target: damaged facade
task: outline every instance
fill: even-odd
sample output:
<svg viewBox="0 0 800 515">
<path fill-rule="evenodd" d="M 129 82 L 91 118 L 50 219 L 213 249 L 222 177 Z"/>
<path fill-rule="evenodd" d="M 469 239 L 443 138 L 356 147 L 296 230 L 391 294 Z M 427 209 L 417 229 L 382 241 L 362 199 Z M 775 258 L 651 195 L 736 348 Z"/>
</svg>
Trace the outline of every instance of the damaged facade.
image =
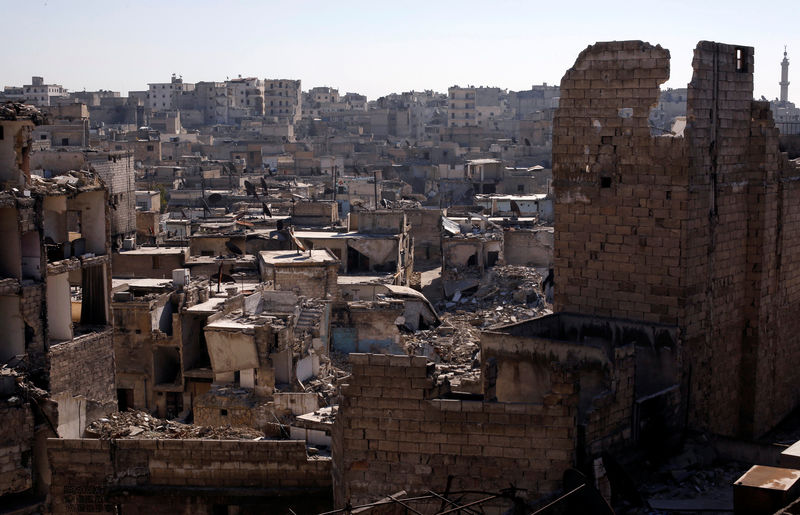
<svg viewBox="0 0 800 515">
<path fill-rule="evenodd" d="M 636 445 L 652 449 L 664 446 L 686 427 L 720 435 L 752 437 L 763 434 L 797 406 L 797 392 L 790 379 L 800 357 L 794 350 L 795 279 L 792 201 L 798 170 L 780 151 L 768 103 L 752 101 L 753 48 L 701 42 L 695 50 L 693 81 L 688 86 L 687 123 L 683 133 L 652 137 L 647 116 L 669 74 L 669 51 L 641 42 L 611 42 L 588 46 L 564 77 L 554 123 L 553 144 L 555 314 L 483 330 L 480 349 L 481 386 L 476 395 L 452 392 L 422 362 L 399 366 L 400 357 L 350 355 L 354 373 L 344 391 L 334 433 L 334 490 L 337 504 L 369 502 L 397 492 L 419 495 L 431 489 L 492 487 L 495 478 L 526 488 L 531 500 L 556 493 L 566 467 L 594 471 L 595 486 L 602 484 L 605 455 Z M 464 230 L 448 216 L 442 227 L 457 237 Z M 443 263 L 457 255 L 449 249 L 443 238 Z M 441 483 L 450 474 L 453 485 Z"/>
<path fill-rule="evenodd" d="M 0 349 L 3 408 L 7 418 L 1 440 L 5 453 L 0 496 L 18 493 L 23 505 L 37 506 L 50 480 L 45 450 L 46 437 L 79 437 L 90 419 L 116 410 L 111 310 L 109 306 L 110 268 L 109 212 L 107 190 L 93 173 L 74 171 L 48 179 L 30 175 L 31 134 L 35 123 L 41 123 L 40 113 L 29 106 L 6 104 L 0 110 L 0 155 L 5 156 L 0 173 L 5 188 L 0 194 L 0 226 L 5 245 L 0 262 L 1 317 L 6 334 Z"/>
</svg>

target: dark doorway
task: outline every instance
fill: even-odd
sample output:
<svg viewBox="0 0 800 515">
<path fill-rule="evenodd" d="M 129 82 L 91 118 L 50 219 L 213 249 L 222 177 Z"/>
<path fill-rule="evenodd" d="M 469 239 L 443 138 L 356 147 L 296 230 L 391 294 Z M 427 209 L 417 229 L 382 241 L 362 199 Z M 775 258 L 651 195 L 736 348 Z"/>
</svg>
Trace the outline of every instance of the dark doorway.
<svg viewBox="0 0 800 515">
<path fill-rule="evenodd" d="M 129 409 L 134 408 L 134 393 L 133 389 L 125 388 L 117 388 L 118 411 L 123 412 Z"/>
</svg>

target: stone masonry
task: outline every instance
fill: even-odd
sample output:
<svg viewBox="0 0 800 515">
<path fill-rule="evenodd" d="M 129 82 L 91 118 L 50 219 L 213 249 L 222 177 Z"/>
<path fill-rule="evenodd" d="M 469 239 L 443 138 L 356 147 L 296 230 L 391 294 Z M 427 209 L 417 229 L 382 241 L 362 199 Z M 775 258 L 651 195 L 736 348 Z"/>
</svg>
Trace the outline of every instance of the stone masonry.
<svg viewBox="0 0 800 515">
<path fill-rule="evenodd" d="M 17 397 L 13 400 L 0 400 L 0 444 L 0 495 L 21 492 L 28 489 L 32 486 L 32 455 L 34 421 L 32 412 L 29 404 Z"/>
<path fill-rule="evenodd" d="M 49 353 L 50 365 L 50 385 L 52 395 L 68 392 L 72 395 L 80 395 L 99 404 L 116 403 L 116 395 L 114 373 L 114 348 L 112 342 L 112 329 L 108 329 L 104 331 L 74 338 L 75 339 L 52 346 Z"/>
<path fill-rule="evenodd" d="M 307 496 L 318 495 L 325 497 L 331 483 L 330 458 L 307 457 L 304 441 L 182 440 L 145 440 L 49 439 L 47 451 L 53 479 L 51 485 L 52 513 L 146 513 L 150 514 L 187 513 L 218 513 L 211 510 L 215 504 L 237 504 L 238 499 L 250 503 L 260 498 L 264 507 L 272 497 L 302 493 Z M 169 492 L 168 496 L 151 494 L 158 492 Z"/>
<path fill-rule="evenodd" d="M 800 403 L 800 393 L 787 378 L 800 366 L 798 309 L 800 301 L 800 266 L 794 258 L 800 233 L 800 206 L 791 201 L 800 186 L 798 171 L 778 149 L 778 137 L 767 103 L 753 101 L 753 48 L 700 41 L 694 53 L 692 82 L 688 85 L 687 125 L 683 135 L 651 136 L 648 120 L 649 109 L 658 102 L 659 87 L 669 76 L 669 51 L 640 41 L 597 43 L 584 50 L 562 80 L 560 104 L 554 119 L 553 171 L 555 195 L 555 310 L 663 323 L 678 327 L 681 337 L 682 397 L 688 405 L 690 426 L 726 435 L 759 436 Z"/>
<path fill-rule="evenodd" d="M 551 373 L 553 388 L 540 403 L 485 402 L 480 400 L 464 400 L 440 395 L 446 388 L 437 387 L 432 365 L 423 357 L 353 353 L 349 355 L 353 371 L 348 385 L 343 386 L 343 396 L 332 435 L 334 502 L 339 508 L 348 502 L 355 506 L 403 490 L 410 494 L 446 490 L 449 475 L 453 476 L 451 490 L 474 489 L 484 491 L 500 490 L 511 485 L 527 490 L 528 497 L 534 499 L 559 490 L 563 472 L 573 464 L 577 402 L 571 378 L 556 367 Z"/>
</svg>

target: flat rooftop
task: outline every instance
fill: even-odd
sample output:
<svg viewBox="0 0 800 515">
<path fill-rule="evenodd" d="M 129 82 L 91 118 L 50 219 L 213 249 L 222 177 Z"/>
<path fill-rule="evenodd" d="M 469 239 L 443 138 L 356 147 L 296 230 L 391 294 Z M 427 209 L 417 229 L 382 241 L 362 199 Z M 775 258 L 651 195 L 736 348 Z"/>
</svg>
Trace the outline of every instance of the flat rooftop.
<svg viewBox="0 0 800 515">
<path fill-rule="evenodd" d="M 122 255 L 178 255 L 186 253 L 188 251 L 188 247 L 140 247 L 133 250 L 124 250 L 119 253 Z"/>
<path fill-rule="evenodd" d="M 335 263 L 339 261 L 331 253 L 324 249 L 315 249 L 308 251 L 301 252 L 284 250 L 276 251 L 261 251 L 259 254 L 260 258 L 264 263 L 276 266 L 300 266 L 316 264 Z"/>
<path fill-rule="evenodd" d="M 173 285 L 171 279 L 145 278 L 134 278 L 128 279 L 112 278 L 112 290 L 116 290 L 120 288 L 128 287 L 135 288 L 167 288 L 172 289 Z"/>
<path fill-rule="evenodd" d="M 395 239 L 399 236 L 397 234 L 381 233 L 367 233 L 351 231 L 347 232 L 308 231 L 294 231 L 295 237 L 299 239 L 305 238 L 310 239 L 341 239 L 345 240 L 350 239 Z"/>
</svg>

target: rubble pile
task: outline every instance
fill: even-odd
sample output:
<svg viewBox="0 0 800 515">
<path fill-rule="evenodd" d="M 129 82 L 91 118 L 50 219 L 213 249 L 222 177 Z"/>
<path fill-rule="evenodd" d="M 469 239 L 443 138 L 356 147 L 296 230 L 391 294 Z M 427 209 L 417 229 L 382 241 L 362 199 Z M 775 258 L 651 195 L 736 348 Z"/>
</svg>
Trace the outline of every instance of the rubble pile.
<svg viewBox="0 0 800 515">
<path fill-rule="evenodd" d="M 340 360 L 328 359 L 323 356 L 321 362 L 330 361 L 324 368 L 328 373 L 319 377 L 314 377 L 302 384 L 305 392 L 316 392 L 322 404 L 326 406 L 337 404 L 339 399 L 340 387 L 350 375 L 349 371 L 341 368 L 342 364 Z"/>
<path fill-rule="evenodd" d="M 31 189 L 43 194 L 47 194 L 74 193 L 80 190 L 91 190 L 103 188 L 102 182 L 96 174 L 86 171 L 73 170 L 64 174 L 55 176 L 49 179 L 35 175 L 31 175 Z"/>
<path fill-rule="evenodd" d="M 411 355 L 423 355 L 436 362 L 440 379 L 448 379 L 455 389 L 459 384 L 463 386 L 480 380 L 478 351 L 481 330 L 493 325 L 511 323 L 543 315 L 551 312 L 541 288 L 541 275 L 533 268 L 523 266 L 501 265 L 488 270 L 477 288 L 460 293 L 451 301 L 440 302 L 438 306 L 442 325 L 436 328 L 403 335 L 403 342 L 406 352 Z"/>
<path fill-rule="evenodd" d="M 124 439 L 128 438 L 147 439 L 206 439 L 223 440 L 256 439 L 265 438 L 264 433 L 251 428 L 237 427 L 211 427 L 185 424 L 174 421 L 162 420 L 142 411 L 129 410 L 125 412 L 118 412 L 92 422 L 86 429 L 86 437 L 104 439 Z"/>
<path fill-rule="evenodd" d="M 45 122 L 45 118 L 39 109 L 33 105 L 16 102 L 7 102 L 0 105 L 0 119 L 5 120 L 31 119 L 36 125 L 40 125 Z"/>
</svg>

